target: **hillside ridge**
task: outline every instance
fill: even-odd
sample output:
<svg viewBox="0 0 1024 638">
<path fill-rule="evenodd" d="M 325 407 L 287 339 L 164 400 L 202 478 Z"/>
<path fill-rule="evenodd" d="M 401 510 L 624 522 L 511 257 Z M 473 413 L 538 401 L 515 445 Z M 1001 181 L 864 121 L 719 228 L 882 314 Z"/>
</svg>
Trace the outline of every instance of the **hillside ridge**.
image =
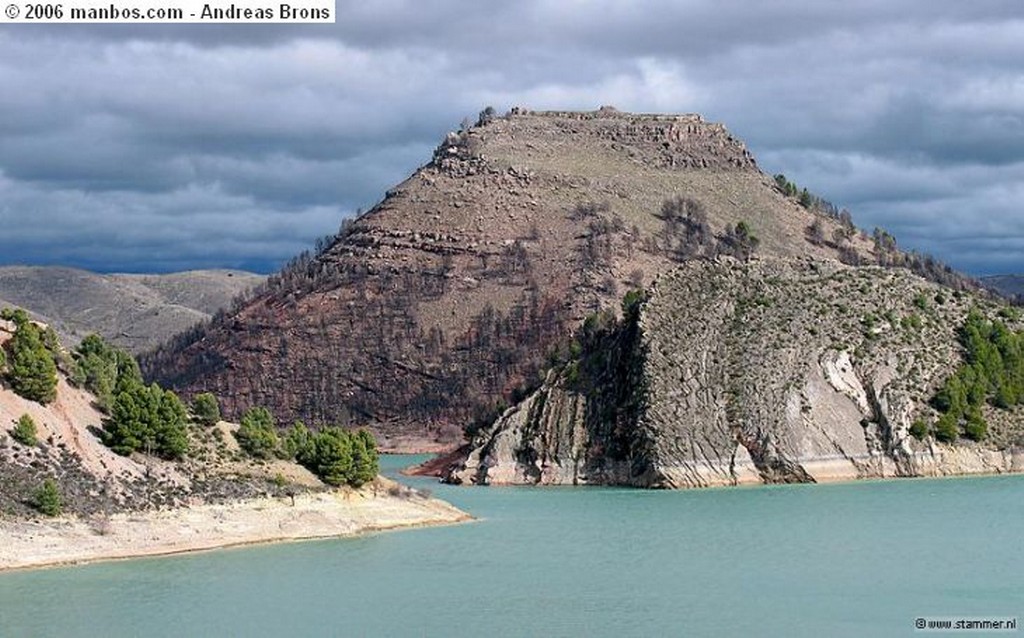
<svg viewBox="0 0 1024 638">
<path fill-rule="evenodd" d="M 137 353 L 153 348 L 172 336 L 209 319 L 218 311 L 229 306 L 233 298 L 264 280 L 263 276 L 237 270 L 198 270 L 164 274 L 96 273 L 76 268 L 49 266 L 0 266 L 0 305 L 21 307 L 30 312 L 34 318 L 53 327 L 66 343 L 73 345 L 89 334 L 96 333 L 116 345 Z"/>
</svg>

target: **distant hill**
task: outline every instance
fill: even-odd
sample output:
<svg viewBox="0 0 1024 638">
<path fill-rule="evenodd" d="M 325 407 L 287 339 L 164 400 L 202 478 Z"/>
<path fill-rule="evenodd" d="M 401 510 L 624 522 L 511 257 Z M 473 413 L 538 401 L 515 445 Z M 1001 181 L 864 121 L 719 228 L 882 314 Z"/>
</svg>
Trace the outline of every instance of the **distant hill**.
<svg viewBox="0 0 1024 638">
<path fill-rule="evenodd" d="M 12 305 L 25 308 L 38 320 L 51 325 L 66 343 L 75 343 L 88 334 L 97 333 L 113 343 L 137 353 L 153 348 L 171 336 L 209 318 L 220 309 L 228 306 L 233 297 L 265 280 L 263 276 L 241 271 L 221 270 L 201 270 L 158 275 L 144 274 L 100 274 L 72 268 L 52 267 L 0 266 L 0 306 Z"/>
<path fill-rule="evenodd" d="M 982 277 L 979 280 L 983 286 L 1007 297 L 1011 298 L 1024 295 L 1024 275 L 993 275 Z"/>
</svg>

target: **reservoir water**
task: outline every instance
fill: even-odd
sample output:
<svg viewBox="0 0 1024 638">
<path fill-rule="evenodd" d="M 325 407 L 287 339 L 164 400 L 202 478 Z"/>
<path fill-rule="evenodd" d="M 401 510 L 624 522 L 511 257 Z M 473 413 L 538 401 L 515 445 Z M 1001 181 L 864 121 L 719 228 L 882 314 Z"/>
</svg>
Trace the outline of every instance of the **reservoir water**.
<svg viewBox="0 0 1024 638">
<path fill-rule="evenodd" d="M 663 492 L 596 488 L 453 488 L 422 479 L 401 479 L 449 500 L 482 520 L 466 525 L 385 533 L 356 538 L 284 544 L 0 575 L 0 636 L 733 636 L 915 636 L 915 618 L 961 616 L 1024 617 L 1024 476 L 915 480 Z M 391 472 L 418 459 L 388 456 L 384 468 Z"/>
</svg>

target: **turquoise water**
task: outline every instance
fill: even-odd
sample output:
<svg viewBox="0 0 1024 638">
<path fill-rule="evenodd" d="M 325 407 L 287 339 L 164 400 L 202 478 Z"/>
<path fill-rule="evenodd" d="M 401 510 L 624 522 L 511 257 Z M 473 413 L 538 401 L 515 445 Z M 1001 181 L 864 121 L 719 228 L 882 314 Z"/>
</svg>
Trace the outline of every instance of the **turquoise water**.
<svg viewBox="0 0 1024 638">
<path fill-rule="evenodd" d="M 912 636 L 916 616 L 1024 616 L 1024 476 L 1004 477 L 663 492 L 589 488 L 451 488 L 420 479 L 402 479 L 426 487 L 483 520 L 467 525 L 386 533 L 359 538 L 299 543 L 0 575 L 0 636 L 629 636 L 633 635 Z M 390 457 L 386 466 L 391 471 L 410 460 Z"/>
</svg>

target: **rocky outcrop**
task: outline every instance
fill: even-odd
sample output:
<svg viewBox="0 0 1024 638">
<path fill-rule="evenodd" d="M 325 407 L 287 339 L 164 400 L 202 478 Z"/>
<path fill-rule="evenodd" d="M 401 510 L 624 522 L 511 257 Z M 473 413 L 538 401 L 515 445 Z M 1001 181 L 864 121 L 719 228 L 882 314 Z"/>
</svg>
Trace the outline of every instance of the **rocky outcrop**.
<svg viewBox="0 0 1024 638">
<path fill-rule="evenodd" d="M 562 343 L 585 316 L 695 254 L 709 252 L 742 220 L 759 236 L 758 253 L 783 256 L 837 257 L 840 246 L 807 242 L 805 229 L 818 218 L 831 238 L 841 223 L 812 213 L 781 193 L 772 178 L 760 172 L 744 145 L 722 126 L 693 115 L 665 116 L 628 114 L 607 108 L 587 113 L 515 111 L 446 137 L 426 164 L 314 254 L 301 256 L 247 300 L 208 325 L 171 342 L 143 360 L 147 376 L 186 394 L 215 391 L 228 415 L 235 416 L 254 404 L 269 407 L 281 422 L 337 423 L 370 426 L 385 449 L 402 451 L 451 449 L 463 441 L 463 427 L 535 378 L 547 352 Z M 841 250 L 870 259 L 871 243 L 853 234 Z"/>
<path fill-rule="evenodd" d="M 974 303 L 993 310 L 991 303 L 964 293 L 953 295 L 905 271 L 848 267 L 832 262 L 762 259 L 747 263 L 723 258 L 690 263 L 659 278 L 639 311 L 584 351 L 579 360 L 550 375 L 540 389 L 475 436 L 464 459 L 450 467 L 444 480 L 460 484 L 611 484 L 670 488 L 887 477 L 1019 471 L 1024 457 L 1010 449 L 1000 450 L 974 443 L 951 446 L 916 440 L 908 433 L 913 419 L 929 414 L 928 398 L 961 361 L 955 330 Z M 594 369 L 593 359 L 604 361 L 588 385 L 570 382 L 580 369 Z"/>
</svg>

